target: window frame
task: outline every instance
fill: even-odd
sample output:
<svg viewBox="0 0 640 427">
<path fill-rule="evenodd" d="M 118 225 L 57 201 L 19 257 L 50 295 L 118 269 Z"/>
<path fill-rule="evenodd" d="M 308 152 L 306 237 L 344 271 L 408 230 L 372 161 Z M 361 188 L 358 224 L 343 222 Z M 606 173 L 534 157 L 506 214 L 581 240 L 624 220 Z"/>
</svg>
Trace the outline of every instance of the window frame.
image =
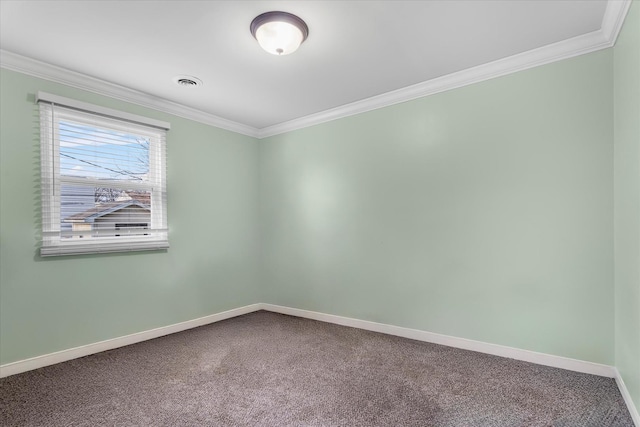
<svg viewBox="0 0 640 427">
<path fill-rule="evenodd" d="M 167 221 L 166 194 L 166 132 L 171 128 L 169 123 L 95 105 L 39 91 L 35 99 L 40 109 L 42 225 L 42 234 L 40 253 L 42 257 L 51 256 L 155 250 L 165 250 L 169 247 Z M 61 120 L 70 120 L 82 123 L 84 118 L 86 124 L 112 130 L 122 131 L 122 127 L 133 134 L 142 134 L 150 136 L 153 141 L 149 147 L 149 179 L 143 182 L 125 180 L 90 178 L 79 178 L 60 174 L 60 129 L 59 124 Z M 105 187 L 132 190 L 142 190 L 150 193 L 150 220 L 148 226 L 148 233 L 141 235 L 117 235 L 87 239 L 64 239 L 62 230 L 60 214 L 62 202 L 61 197 L 61 185 L 71 185 Z"/>
</svg>

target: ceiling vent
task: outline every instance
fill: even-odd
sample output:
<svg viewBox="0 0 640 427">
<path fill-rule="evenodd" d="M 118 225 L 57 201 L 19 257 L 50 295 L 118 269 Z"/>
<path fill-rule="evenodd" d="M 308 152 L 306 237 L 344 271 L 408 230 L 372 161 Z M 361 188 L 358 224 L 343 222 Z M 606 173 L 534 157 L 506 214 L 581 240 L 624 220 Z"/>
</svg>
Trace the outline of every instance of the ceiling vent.
<svg viewBox="0 0 640 427">
<path fill-rule="evenodd" d="M 182 87 L 194 88 L 195 87 L 202 86 L 203 84 L 201 80 L 195 77 L 191 76 L 184 75 L 175 76 L 172 80 L 178 85 Z"/>
</svg>

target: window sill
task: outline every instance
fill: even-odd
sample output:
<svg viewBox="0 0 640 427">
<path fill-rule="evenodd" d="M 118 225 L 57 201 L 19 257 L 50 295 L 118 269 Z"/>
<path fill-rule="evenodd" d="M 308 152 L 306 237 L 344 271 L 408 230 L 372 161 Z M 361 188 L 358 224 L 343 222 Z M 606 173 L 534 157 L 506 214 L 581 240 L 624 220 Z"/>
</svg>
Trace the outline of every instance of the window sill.
<svg viewBox="0 0 640 427">
<path fill-rule="evenodd" d="M 41 257 L 63 256 L 72 255 L 112 253 L 118 253 L 138 251 L 144 251 L 165 250 L 169 248 L 169 242 L 166 240 L 154 240 L 146 242 L 120 242 L 93 244 L 61 244 L 42 247 L 40 253 Z"/>
</svg>

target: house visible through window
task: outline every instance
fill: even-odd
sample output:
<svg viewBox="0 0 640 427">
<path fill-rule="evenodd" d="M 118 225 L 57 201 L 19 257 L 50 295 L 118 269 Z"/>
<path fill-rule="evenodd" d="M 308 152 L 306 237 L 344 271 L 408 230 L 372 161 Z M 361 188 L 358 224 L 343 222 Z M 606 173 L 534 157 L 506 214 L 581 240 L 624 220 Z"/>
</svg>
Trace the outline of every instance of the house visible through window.
<svg viewBox="0 0 640 427">
<path fill-rule="evenodd" d="M 116 231 L 124 233 L 122 234 L 116 234 L 116 236 L 125 235 L 148 235 L 148 233 L 142 232 L 140 230 L 148 230 L 148 223 L 117 223 L 115 225 Z"/>
<path fill-rule="evenodd" d="M 119 251 L 161 249 L 168 248 L 167 234 L 165 164 L 165 134 L 170 125 L 166 123 L 83 103 L 49 94 L 38 93 L 41 115 L 41 142 L 43 235 L 41 252 L 42 256 Z"/>
</svg>

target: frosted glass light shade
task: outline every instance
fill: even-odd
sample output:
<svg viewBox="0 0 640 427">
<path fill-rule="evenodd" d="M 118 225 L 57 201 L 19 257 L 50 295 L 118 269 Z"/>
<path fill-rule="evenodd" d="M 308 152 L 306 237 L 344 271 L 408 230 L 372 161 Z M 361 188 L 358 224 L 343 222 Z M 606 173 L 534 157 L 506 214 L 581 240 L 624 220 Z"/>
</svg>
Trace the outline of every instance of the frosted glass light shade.
<svg viewBox="0 0 640 427">
<path fill-rule="evenodd" d="M 251 24 L 251 32 L 263 49 L 268 52 L 275 55 L 286 55 L 295 51 L 308 36 L 308 27 L 299 17 L 285 12 L 267 12 L 256 17 Z"/>
</svg>

